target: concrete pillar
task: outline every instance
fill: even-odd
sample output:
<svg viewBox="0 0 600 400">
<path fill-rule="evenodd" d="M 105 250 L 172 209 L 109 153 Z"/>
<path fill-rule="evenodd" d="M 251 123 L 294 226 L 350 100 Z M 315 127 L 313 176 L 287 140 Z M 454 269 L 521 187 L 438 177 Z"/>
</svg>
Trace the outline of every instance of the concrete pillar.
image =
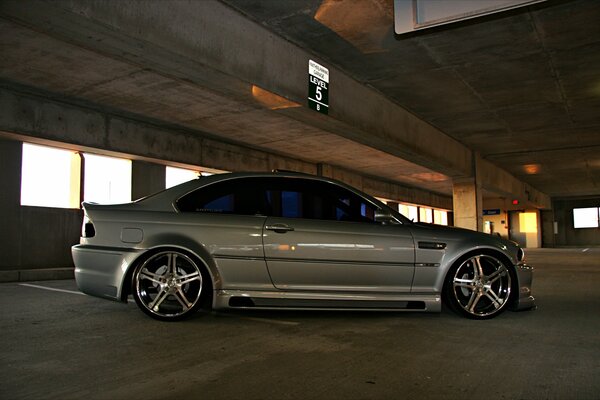
<svg viewBox="0 0 600 400">
<path fill-rule="evenodd" d="M 165 180 L 166 170 L 164 165 L 136 160 L 132 160 L 132 201 L 149 195 L 165 189 Z"/>
<path fill-rule="evenodd" d="M 0 269 L 12 269 L 18 267 L 20 260 L 21 223 L 20 200 L 21 172 L 22 148 L 22 143 L 17 141 L 0 139 L 0 182 L 2 182 L 2 188 L 0 191 L 0 218 L 2 222 L 0 226 Z"/>
<path fill-rule="evenodd" d="M 486 167 L 479 153 L 472 152 L 471 176 L 453 179 L 453 198 L 454 226 L 473 230 L 483 232 L 483 209 L 482 186 L 482 170 Z"/>
<path fill-rule="evenodd" d="M 453 198 L 454 220 L 454 226 L 479 231 L 483 231 L 482 210 L 482 194 L 481 185 L 478 185 L 475 178 L 465 178 L 463 179 L 455 179 L 453 183 Z"/>
</svg>

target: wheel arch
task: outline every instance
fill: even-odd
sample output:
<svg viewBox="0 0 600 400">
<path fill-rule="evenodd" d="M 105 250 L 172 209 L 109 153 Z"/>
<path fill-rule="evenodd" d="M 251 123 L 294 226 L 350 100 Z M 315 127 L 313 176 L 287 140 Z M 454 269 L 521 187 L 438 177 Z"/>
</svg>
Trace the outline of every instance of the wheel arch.
<svg viewBox="0 0 600 400">
<path fill-rule="evenodd" d="M 442 277 L 442 287 L 441 294 L 443 299 L 445 298 L 447 291 L 448 280 L 447 278 L 455 266 L 459 265 L 470 257 L 477 255 L 487 255 L 495 257 L 505 264 L 511 275 L 511 291 L 509 299 L 509 306 L 515 303 L 514 302 L 518 300 L 519 284 L 518 279 L 518 275 L 512 260 L 504 253 L 499 249 L 492 247 L 482 247 L 475 249 L 470 249 L 462 253 L 449 262 L 445 272 Z"/>
<path fill-rule="evenodd" d="M 137 266 L 153 255 L 161 251 L 174 250 L 182 252 L 194 260 L 207 273 L 210 279 L 210 291 L 212 292 L 218 285 L 221 280 L 219 272 L 215 262 L 203 245 L 181 238 L 184 240 L 171 241 L 149 247 L 144 251 L 129 265 L 124 277 L 121 290 L 121 300 L 126 302 L 128 297 L 131 293 L 132 281 L 134 272 Z M 211 298 L 213 297 L 211 292 Z"/>
</svg>

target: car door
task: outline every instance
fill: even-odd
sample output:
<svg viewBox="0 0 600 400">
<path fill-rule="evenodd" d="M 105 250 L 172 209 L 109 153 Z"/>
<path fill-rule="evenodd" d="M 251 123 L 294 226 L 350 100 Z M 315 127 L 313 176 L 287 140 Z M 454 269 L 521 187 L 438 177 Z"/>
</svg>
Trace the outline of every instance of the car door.
<svg viewBox="0 0 600 400">
<path fill-rule="evenodd" d="M 225 180 L 202 187 L 185 195 L 177 201 L 177 207 L 180 212 L 178 233 L 184 238 L 191 239 L 202 248 L 203 254 L 208 256 L 216 268 L 212 271 L 218 280 L 215 285 L 222 289 L 271 290 L 273 286 L 265 264 L 262 237 L 262 232 L 268 211 L 264 192 L 256 189 L 260 186 L 260 179 L 251 177 Z"/>
<path fill-rule="evenodd" d="M 376 205 L 343 187 L 319 180 L 298 179 L 293 182 L 280 182 L 279 187 L 270 191 L 274 214 L 266 219 L 263 235 L 264 250 L 268 270 L 274 285 L 281 290 L 374 292 L 410 292 L 414 271 L 414 243 L 410 229 L 403 225 L 382 224 L 375 221 Z"/>
</svg>

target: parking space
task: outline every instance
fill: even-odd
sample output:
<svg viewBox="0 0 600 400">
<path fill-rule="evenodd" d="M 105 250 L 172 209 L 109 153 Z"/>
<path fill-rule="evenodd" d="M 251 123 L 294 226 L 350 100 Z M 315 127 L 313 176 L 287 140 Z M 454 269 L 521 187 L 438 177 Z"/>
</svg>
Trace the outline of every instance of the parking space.
<svg viewBox="0 0 600 400">
<path fill-rule="evenodd" d="M 461 318 L 446 310 L 440 314 L 400 313 L 254 311 L 201 314 L 181 323 L 163 323 L 147 318 L 133 303 L 122 304 L 82 295 L 77 291 L 74 280 L 0 284 L 2 350 L 0 354 L 3 382 L 0 386 L 0 398 L 88 398 L 92 399 L 157 398 L 387 398 L 594 399 L 600 391 L 597 373 L 600 368 L 600 294 L 599 248 L 588 249 L 541 249 L 528 251 L 527 262 L 536 267 L 534 285 L 538 309 L 530 312 L 508 312 L 490 321 L 474 321 Z"/>
</svg>

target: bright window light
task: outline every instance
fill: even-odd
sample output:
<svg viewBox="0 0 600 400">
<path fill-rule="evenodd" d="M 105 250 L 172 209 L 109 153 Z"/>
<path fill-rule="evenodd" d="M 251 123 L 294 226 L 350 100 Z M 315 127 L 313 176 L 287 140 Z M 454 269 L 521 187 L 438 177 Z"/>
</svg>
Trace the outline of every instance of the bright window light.
<svg viewBox="0 0 600 400">
<path fill-rule="evenodd" d="M 131 202 L 131 161 L 129 160 L 90 154 L 84 154 L 85 163 L 84 192 L 84 200 L 87 202 L 93 202 L 103 204 L 114 204 Z"/>
<path fill-rule="evenodd" d="M 193 180 L 198 178 L 200 174 L 198 171 L 167 166 L 166 169 L 166 189 L 188 181 Z"/>
<path fill-rule="evenodd" d="M 593 207 L 591 208 L 577 208 L 573 209 L 574 228 L 599 228 L 599 217 L 600 209 L 597 207 Z"/>
<path fill-rule="evenodd" d="M 538 233 L 537 222 L 537 214 L 534 212 L 525 212 L 519 214 L 519 220 L 520 232 L 525 233 Z"/>
<path fill-rule="evenodd" d="M 433 223 L 433 210 L 429 208 L 424 207 L 420 207 L 419 210 L 419 221 L 422 222 L 429 223 Z"/>
<path fill-rule="evenodd" d="M 434 210 L 433 213 L 434 220 L 434 224 L 443 225 L 448 225 L 447 211 L 439 210 Z"/>
<path fill-rule="evenodd" d="M 21 187 L 21 205 L 28 206 L 34 206 L 64 208 L 79 208 L 80 198 L 80 157 L 77 152 L 49 147 L 23 143 Z"/>
<path fill-rule="evenodd" d="M 416 206 L 401 203 L 400 205 L 399 203 L 399 212 L 409 219 L 415 222 L 419 221 L 418 220 L 418 207 Z"/>
</svg>

